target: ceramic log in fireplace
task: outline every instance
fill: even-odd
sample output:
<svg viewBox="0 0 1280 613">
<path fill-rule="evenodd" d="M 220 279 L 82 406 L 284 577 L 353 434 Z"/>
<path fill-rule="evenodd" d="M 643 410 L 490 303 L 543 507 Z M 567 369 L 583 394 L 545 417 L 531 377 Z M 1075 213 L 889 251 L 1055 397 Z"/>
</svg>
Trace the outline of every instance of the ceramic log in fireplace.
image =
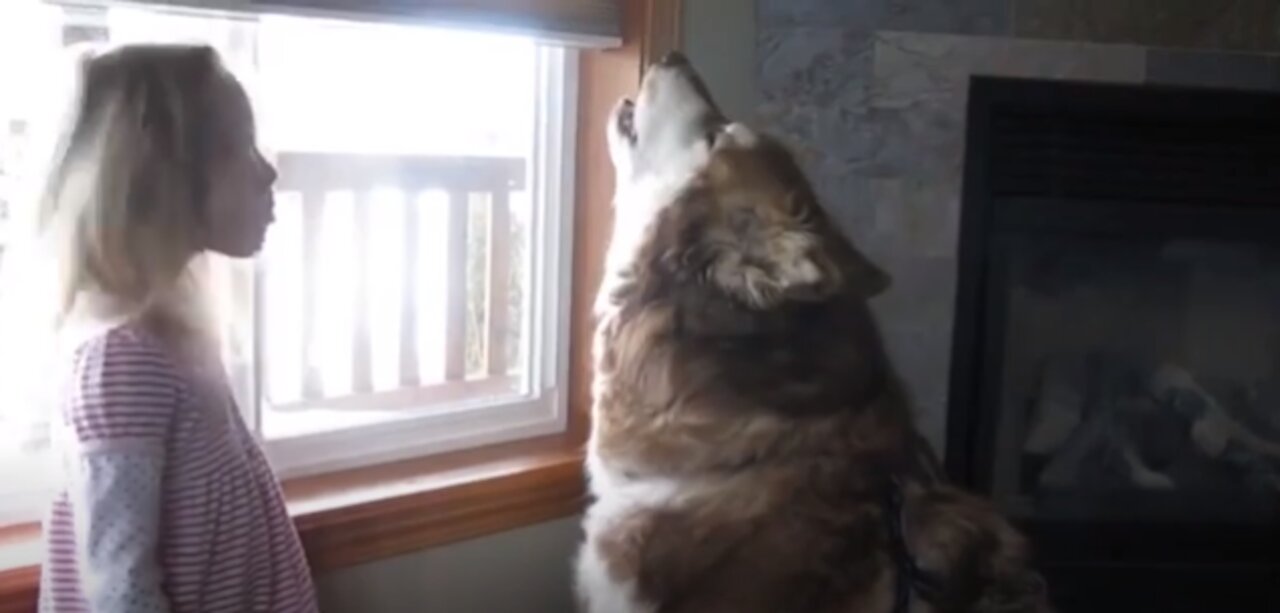
<svg viewBox="0 0 1280 613">
<path fill-rule="evenodd" d="M 1250 92 L 975 78 L 970 89 L 957 306 L 946 461 L 955 478 L 994 499 L 1028 531 L 1060 605 L 1067 612 L 1280 611 L 1280 95 Z"/>
</svg>

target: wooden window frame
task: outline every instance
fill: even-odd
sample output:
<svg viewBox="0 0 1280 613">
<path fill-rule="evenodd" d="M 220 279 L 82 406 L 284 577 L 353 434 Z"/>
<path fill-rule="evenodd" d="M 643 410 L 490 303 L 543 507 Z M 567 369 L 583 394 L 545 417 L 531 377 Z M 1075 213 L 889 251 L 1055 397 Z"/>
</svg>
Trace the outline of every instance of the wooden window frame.
<svg viewBox="0 0 1280 613">
<path fill-rule="evenodd" d="M 611 229 L 613 177 L 604 131 L 609 113 L 618 98 L 634 93 L 643 67 L 680 45 L 680 0 L 624 0 L 624 45 L 615 49 L 582 51 L 579 68 L 576 188 L 572 303 L 570 317 L 570 407 L 567 430 L 563 434 L 284 481 L 287 501 L 316 574 L 578 514 L 587 502 L 582 449 L 589 433 L 592 319 L 591 308 L 603 271 L 604 255 Z M 29 613 L 35 610 L 39 573 L 39 527 L 35 524 L 0 526 L 0 613 Z"/>
</svg>

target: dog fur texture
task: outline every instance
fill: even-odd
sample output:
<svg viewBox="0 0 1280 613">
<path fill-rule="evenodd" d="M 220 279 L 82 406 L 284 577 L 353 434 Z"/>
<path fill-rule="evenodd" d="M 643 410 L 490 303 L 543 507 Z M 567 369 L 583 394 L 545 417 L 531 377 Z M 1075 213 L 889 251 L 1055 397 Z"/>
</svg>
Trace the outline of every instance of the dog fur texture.
<svg viewBox="0 0 1280 613">
<path fill-rule="evenodd" d="M 885 483 L 892 476 L 901 484 L 905 542 L 919 566 L 941 579 L 941 589 L 929 602 L 913 596 L 911 613 L 1024 613 L 1048 611 L 1042 581 L 1027 565 L 1027 550 L 1019 534 L 985 501 L 942 483 L 930 448 L 915 431 L 907 399 L 888 362 L 866 301 L 887 288 L 888 278 L 833 227 L 793 157 L 772 138 L 723 117 L 692 67 L 675 54 L 649 69 L 636 101 L 621 101 L 610 119 L 610 148 L 617 174 L 616 221 L 597 309 L 593 420 L 587 460 L 594 500 L 584 520 L 586 536 L 577 560 L 577 591 L 583 611 L 594 613 L 890 613 L 898 574 L 886 525 Z"/>
</svg>

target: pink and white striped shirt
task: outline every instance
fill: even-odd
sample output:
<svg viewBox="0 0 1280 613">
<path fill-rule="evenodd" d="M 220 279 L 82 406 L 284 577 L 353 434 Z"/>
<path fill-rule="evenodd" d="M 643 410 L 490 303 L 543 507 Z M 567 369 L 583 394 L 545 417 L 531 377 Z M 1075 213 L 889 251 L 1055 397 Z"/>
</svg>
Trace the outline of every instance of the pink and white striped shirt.
<svg viewBox="0 0 1280 613">
<path fill-rule="evenodd" d="M 165 346 L 138 325 L 125 324 L 87 341 L 76 352 L 62 418 L 54 425 L 67 478 L 45 521 L 46 558 L 42 576 L 40 611 L 54 613 L 89 611 L 96 613 L 217 612 L 311 613 L 317 610 L 311 577 L 295 528 L 285 508 L 279 485 L 258 445 L 240 417 L 224 380 L 198 377 L 194 369 L 183 366 Z"/>
</svg>

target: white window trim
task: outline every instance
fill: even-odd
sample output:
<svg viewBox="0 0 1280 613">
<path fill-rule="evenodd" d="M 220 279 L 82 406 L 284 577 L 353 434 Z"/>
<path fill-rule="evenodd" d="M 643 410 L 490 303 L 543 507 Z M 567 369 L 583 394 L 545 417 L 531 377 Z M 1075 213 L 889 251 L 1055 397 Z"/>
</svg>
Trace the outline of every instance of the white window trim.
<svg viewBox="0 0 1280 613">
<path fill-rule="evenodd" d="M 37 520 L 46 509 L 51 492 L 47 484 L 55 475 L 49 454 L 28 454 L 17 452 L 2 452 L 0 456 L 0 482 L 7 481 L 11 483 L 21 481 L 27 485 L 6 488 L 0 501 L 0 526 Z M 33 479 L 32 475 L 38 475 L 43 478 Z"/>
<path fill-rule="evenodd" d="M 470 400 L 432 406 L 421 415 L 407 414 L 403 417 L 336 430 L 261 441 L 274 469 L 281 478 L 300 477 L 564 432 L 567 426 L 568 407 L 570 307 L 571 303 L 578 79 L 578 52 L 572 49 L 540 45 L 539 80 L 544 86 L 538 93 L 533 180 L 533 232 L 537 248 L 531 249 L 534 286 L 540 290 L 531 303 L 530 332 L 533 336 L 531 346 L 542 352 L 529 361 L 531 396 L 512 401 Z M 260 435 L 264 395 L 254 392 L 251 397 L 253 429 Z M 259 370 L 260 342 L 254 333 L 255 370 Z"/>
<path fill-rule="evenodd" d="M 537 8 L 512 7 L 508 10 L 468 6 L 464 3 L 436 0 L 419 0 L 395 6 L 371 6 L 363 0 L 351 0 L 345 4 L 328 1 L 282 0 L 42 0 L 51 4 L 95 8 L 127 6 L 175 11 L 183 10 L 231 18 L 263 14 L 284 15 L 346 22 L 411 24 L 528 36 L 574 48 L 617 48 L 623 41 L 620 32 L 608 32 L 608 25 L 600 20 L 618 19 L 616 3 L 597 0 L 585 2 L 569 15 L 545 21 L 537 18 L 540 12 Z M 501 19 L 490 21 L 485 18 L 495 12 L 516 20 L 507 24 Z M 580 23 L 584 18 L 590 22 L 585 29 Z"/>
</svg>

